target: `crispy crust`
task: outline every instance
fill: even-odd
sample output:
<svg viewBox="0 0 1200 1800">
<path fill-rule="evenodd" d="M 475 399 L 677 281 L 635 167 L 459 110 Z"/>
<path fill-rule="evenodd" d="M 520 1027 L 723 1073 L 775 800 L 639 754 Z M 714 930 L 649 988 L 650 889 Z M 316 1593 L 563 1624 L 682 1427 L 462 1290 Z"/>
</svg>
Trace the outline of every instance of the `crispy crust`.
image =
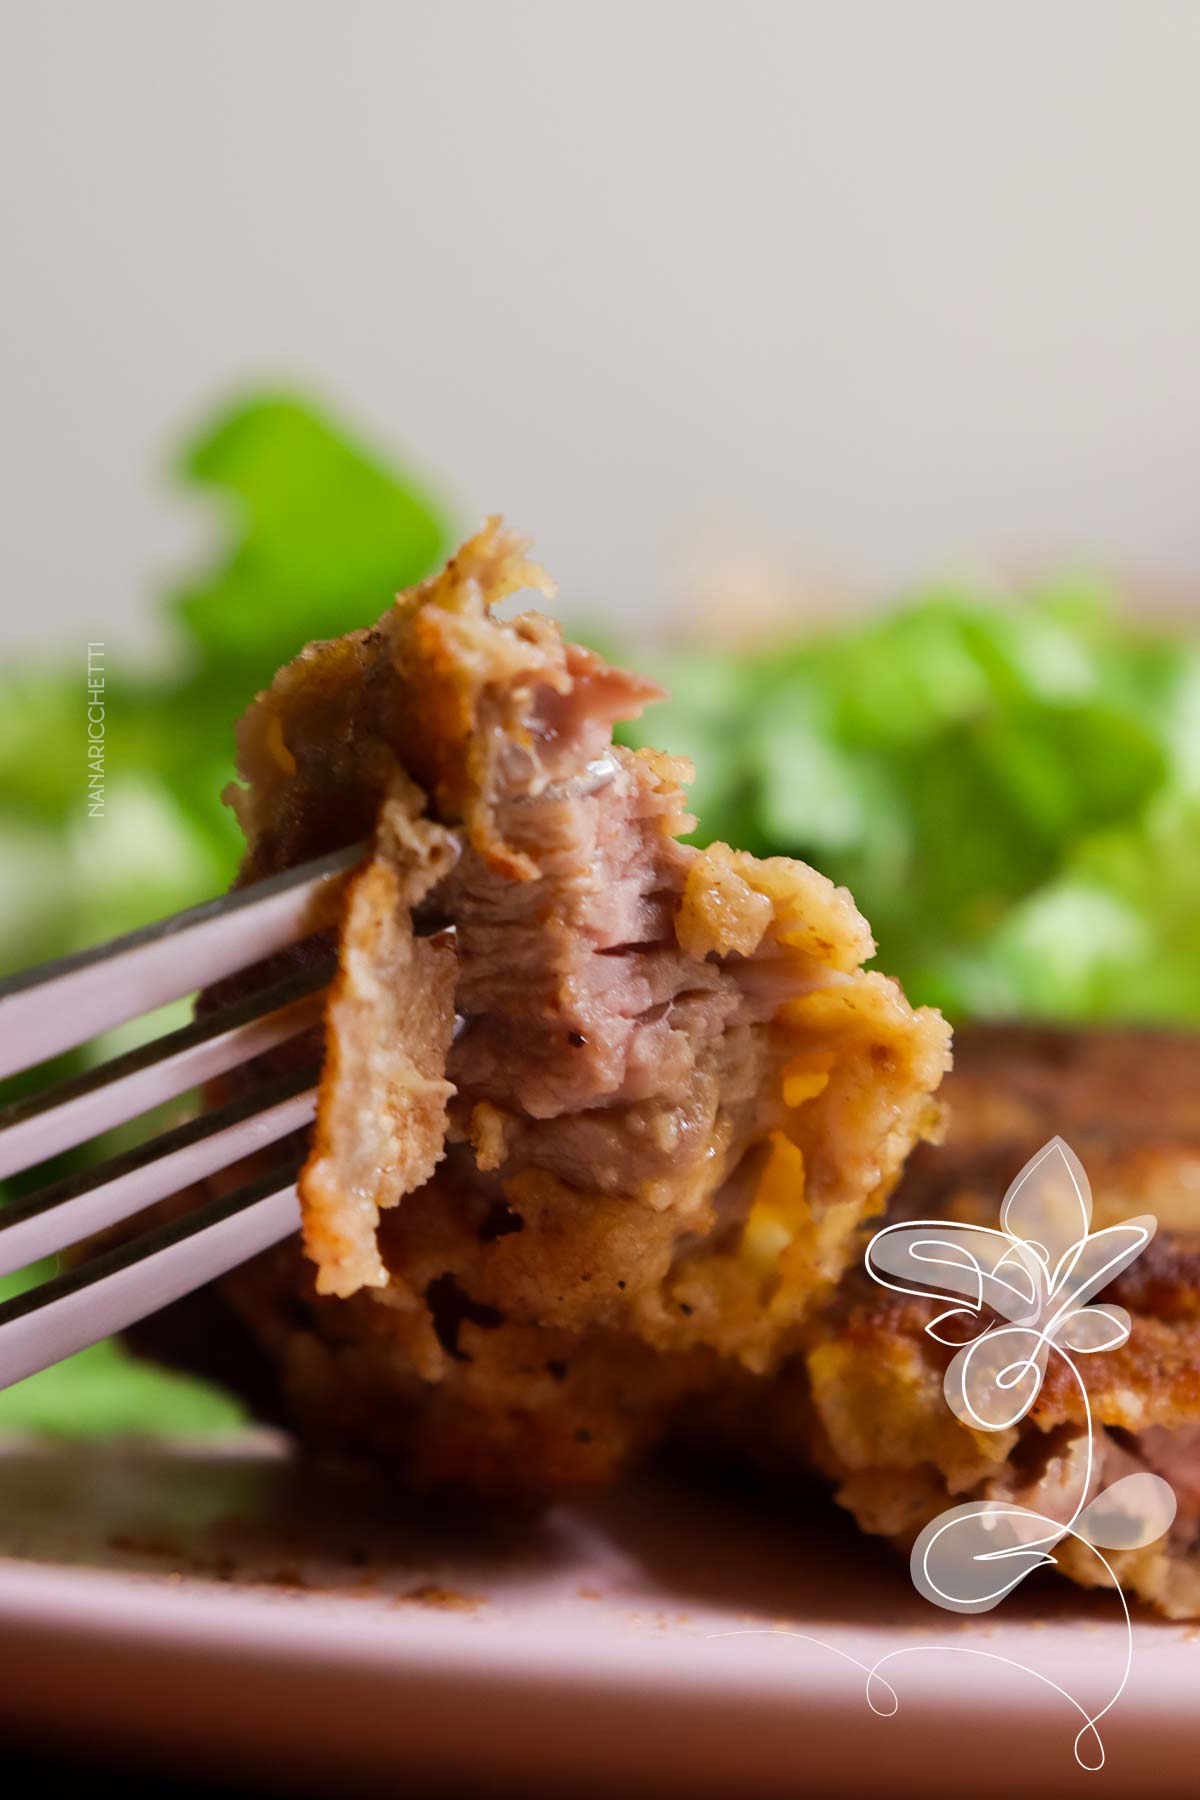
<svg viewBox="0 0 1200 1800">
<path fill-rule="evenodd" d="M 553 745 L 536 740 L 531 729 L 532 695 L 541 690 L 544 728 L 554 731 L 553 698 L 582 683 L 612 697 L 608 720 L 634 714 L 662 692 L 658 685 L 611 669 L 588 649 L 564 643 L 556 624 L 538 613 L 523 614 L 506 625 L 493 618 L 491 609 L 525 587 L 553 596 L 553 583 L 527 556 L 527 541 L 493 518 L 433 577 L 402 595 L 374 627 L 306 647 L 256 700 L 236 727 L 239 777 L 226 794 L 248 841 L 239 881 L 254 880 L 374 833 L 382 798 L 399 772 L 421 787 L 442 823 L 464 825 L 473 847 L 497 870 L 527 880 L 536 873 L 526 857 L 503 842 L 494 821 L 500 757 L 515 750 L 526 753 L 532 769 L 552 760 Z"/>
<path fill-rule="evenodd" d="M 1182 1034 L 999 1027 L 962 1031 L 946 1096 L 951 1122 L 945 1146 L 919 1149 L 892 1200 L 889 1217 L 957 1217 L 990 1224 L 1010 1179 L 1056 1130 L 1079 1152 L 1092 1184 L 1096 1226 L 1154 1210 L 1165 1228 L 1104 1296 L 1127 1307 L 1134 1321 L 1129 1341 L 1114 1352 L 1076 1358 L 1098 1434 L 1099 1458 L 1119 1473 L 1143 1464 L 1166 1473 L 1179 1495 L 1180 1515 L 1172 1534 L 1143 1550 L 1109 1556 L 1124 1587 L 1172 1617 L 1200 1616 L 1200 1561 L 1194 1548 L 1200 1450 L 1200 1184 L 1200 1040 Z M 1018 1429 L 994 1433 L 972 1431 L 952 1414 L 943 1395 L 943 1376 L 952 1351 L 924 1334 L 938 1306 L 879 1289 L 858 1268 L 812 1334 L 809 1350 L 783 1373 L 775 1395 L 753 1420 L 777 1457 L 810 1458 L 837 1483 L 838 1497 L 864 1528 L 908 1548 L 922 1526 L 946 1506 L 973 1496 L 1021 1494 L 1030 1482 L 1066 1481 L 1072 1445 L 1082 1442 L 1086 1409 L 1067 1365 L 1052 1356 L 1039 1399 Z M 1104 1584 L 1103 1569 L 1085 1549 L 1068 1540 L 1054 1551 L 1062 1572 L 1083 1585 Z"/>
<path fill-rule="evenodd" d="M 365 1286 L 385 1287 L 388 1279 L 376 1242 L 379 1213 L 430 1177 L 443 1154 L 453 1087 L 444 1075 L 454 1026 L 455 955 L 446 937 L 416 939 L 411 912 L 457 859 L 457 845 L 446 830 L 418 817 L 419 792 L 406 781 L 385 801 L 377 834 L 381 848 L 355 875 L 344 901 L 338 969 L 330 989 L 325 1022 L 325 1055 L 310 1153 L 301 1175 L 304 1248 L 317 1269 L 318 1292 L 345 1295 Z"/>
<path fill-rule="evenodd" d="M 493 602 L 540 577 L 519 541 L 493 520 L 434 580 L 403 596 L 373 630 L 307 650 L 259 697 L 238 730 L 240 786 L 231 796 L 248 838 L 245 881 L 363 837 L 372 848 L 343 905 L 313 1145 L 300 1181 L 305 1236 L 234 1273 L 221 1290 L 272 1370 L 279 1411 L 308 1439 L 399 1462 L 418 1479 L 542 1493 L 604 1478 L 658 1436 L 685 1398 L 717 1385 L 729 1367 L 766 1372 L 794 1348 L 813 1304 L 838 1281 L 861 1221 L 883 1205 L 913 1142 L 939 1124 L 933 1095 L 950 1058 L 941 1016 L 911 1009 L 896 984 L 860 966 L 875 948 L 850 896 L 804 864 L 684 845 L 687 765 L 660 755 L 611 749 L 611 726 L 659 691 L 568 642 L 539 614 L 498 621 Z"/>
</svg>

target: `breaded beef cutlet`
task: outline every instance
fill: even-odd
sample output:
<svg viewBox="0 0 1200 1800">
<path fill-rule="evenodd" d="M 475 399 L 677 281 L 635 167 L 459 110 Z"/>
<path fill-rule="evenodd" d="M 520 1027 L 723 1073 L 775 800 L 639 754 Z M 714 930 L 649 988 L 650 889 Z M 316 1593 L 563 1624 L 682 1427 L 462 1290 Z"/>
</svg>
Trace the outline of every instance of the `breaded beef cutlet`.
<svg viewBox="0 0 1200 1800">
<path fill-rule="evenodd" d="M 948 1029 L 937 1012 L 911 1009 L 896 983 L 861 966 L 875 948 L 850 895 L 802 863 L 686 844 L 685 762 L 612 745 L 613 722 L 636 715 L 660 690 L 572 643 L 536 611 L 502 620 L 492 608 L 521 587 L 550 588 L 518 539 L 493 520 L 434 578 L 402 596 L 372 629 L 305 649 L 255 702 L 237 729 L 241 782 L 231 797 L 247 838 L 243 883 L 361 840 L 364 856 L 344 899 L 322 1039 L 287 1053 L 322 1055 L 318 1115 L 300 1182 L 304 1233 L 224 1280 L 199 1337 L 174 1329 L 171 1354 L 212 1365 L 213 1336 L 237 1337 L 239 1380 L 309 1442 L 361 1452 L 424 1482 L 459 1481 L 487 1490 L 551 1493 L 604 1478 L 661 1433 L 674 1407 L 733 1367 L 769 1373 L 856 1252 L 858 1226 L 882 1207 L 913 1143 L 938 1125 L 935 1093 L 948 1062 Z M 211 1006 L 280 976 L 279 958 L 206 997 Z"/>
<path fill-rule="evenodd" d="M 1119 1349 L 1074 1358 L 1092 1410 L 1095 1452 L 1089 1494 L 1138 1469 L 1165 1476 L 1175 1491 L 1178 1512 L 1169 1534 L 1144 1548 L 1106 1553 L 1124 1589 L 1173 1618 L 1200 1615 L 1200 1038 L 1166 1031 L 995 1026 L 957 1032 L 954 1070 L 943 1091 L 950 1118 L 946 1142 L 917 1150 L 888 1208 L 888 1221 L 949 1218 L 994 1227 L 1005 1190 L 1029 1160 L 1057 1134 L 1075 1150 L 1091 1183 L 1094 1231 L 1152 1212 L 1159 1227 L 1144 1252 L 1095 1298 L 1123 1305 L 1133 1319 L 1130 1337 Z M 727 1435 L 736 1411 L 740 1441 L 777 1462 L 813 1460 L 836 1484 L 838 1497 L 864 1529 L 909 1548 L 924 1525 L 949 1506 L 983 1498 L 1015 1502 L 1057 1520 L 1070 1518 L 1088 1476 L 1083 1398 L 1062 1359 L 1051 1355 L 1040 1395 L 1025 1419 L 1005 1431 L 971 1430 L 948 1406 L 942 1380 L 954 1350 L 925 1334 L 941 1305 L 876 1286 L 859 1262 L 812 1330 L 807 1354 L 790 1362 L 769 1391 L 743 1392 L 723 1409 Z M 1083 1585 L 1105 1585 L 1103 1565 L 1070 1537 L 1053 1549 L 1061 1571 Z"/>
</svg>

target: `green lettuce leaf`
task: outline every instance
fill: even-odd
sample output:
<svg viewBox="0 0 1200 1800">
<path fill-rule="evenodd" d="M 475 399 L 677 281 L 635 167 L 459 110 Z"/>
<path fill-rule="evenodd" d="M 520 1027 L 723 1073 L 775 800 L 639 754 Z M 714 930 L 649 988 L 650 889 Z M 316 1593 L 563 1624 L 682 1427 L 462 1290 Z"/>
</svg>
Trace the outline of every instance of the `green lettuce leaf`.
<svg viewBox="0 0 1200 1800">
<path fill-rule="evenodd" d="M 1200 649 L 1182 633 L 1136 631 L 1104 588 L 1070 580 L 1008 602 L 937 591 L 854 627 L 721 657 L 708 647 L 663 658 L 657 671 L 674 695 L 626 731 L 626 740 L 686 753 L 706 772 L 694 790 L 699 843 L 719 838 L 754 850 L 803 857 L 850 887 L 877 935 L 880 966 L 900 977 L 914 999 L 940 1004 L 953 1019 L 1026 1015 L 1078 1021 L 1119 1018 L 1200 1024 L 1200 907 L 1196 906 L 1200 777 Z"/>
<path fill-rule="evenodd" d="M 221 699 L 229 704 L 228 679 L 242 681 L 234 702 L 240 706 L 309 640 L 337 635 L 375 620 L 398 590 L 427 575 L 447 551 L 447 527 L 439 509 L 412 479 L 309 404 L 282 394 L 235 406 L 185 451 L 180 467 L 187 483 L 220 499 L 229 531 L 213 562 L 182 583 L 173 601 L 206 666 L 221 674 Z"/>
</svg>

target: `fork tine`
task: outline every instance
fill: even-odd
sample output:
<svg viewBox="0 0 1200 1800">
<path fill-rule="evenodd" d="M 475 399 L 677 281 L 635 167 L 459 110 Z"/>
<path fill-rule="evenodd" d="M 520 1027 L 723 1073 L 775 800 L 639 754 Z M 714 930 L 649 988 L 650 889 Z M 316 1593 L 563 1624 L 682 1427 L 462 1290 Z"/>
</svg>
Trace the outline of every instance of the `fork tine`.
<svg viewBox="0 0 1200 1800">
<path fill-rule="evenodd" d="M 311 934 L 332 922 L 331 906 L 348 872 L 363 857 L 362 845 L 354 845 L 182 912 L 103 945 L 26 971 L 0 982 L 0 1078 L 34 1066 L 144 1012 L 199 989 Z"/>
<path fill-rule="evenodd" d="M 332 959 L 324 959 L 276 984 L 39 1094 L 0 1110 L 0 1179 L 28 1167 L 211 1079 L 319 1023 L 333 965 Z"/>
<path fill-rule="evenodd" d="M 194 1118 L 94 1168 L 53 1183 L 25 1199 L 0 1210 L 0 1276 L 7 1275 L 96 1234 L 310 1123 L 315 1111 L 314 1070 L 307 1069 L 233 1099 L 213 1113 Z"/>
<path fill-rule="evenodd" d="M 296 1231 L 300 1215 L 295 1183 L 298 1158 L 279 1169 L 56 1278 L 0 1304 L 0 1388 L 8 1386 L 126 1327 L 212 1280 Z"/>
</svg>

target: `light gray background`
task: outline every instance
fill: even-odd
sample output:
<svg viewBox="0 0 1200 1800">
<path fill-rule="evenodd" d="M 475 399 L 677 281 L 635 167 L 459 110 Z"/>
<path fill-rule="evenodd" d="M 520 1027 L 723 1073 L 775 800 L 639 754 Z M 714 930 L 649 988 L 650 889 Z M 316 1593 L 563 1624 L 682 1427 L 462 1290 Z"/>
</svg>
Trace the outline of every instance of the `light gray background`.
<svg viewBox="0 0 1200 1800">
<path fill-rule="evenodd" d="M 200 537 L 203 522 L 172 498 L 159 473 L 173 437 L 227 391 L 260 375 L 303 379 L 426 472 L 466 521 L 496 507 L 530 530 L 572 603 L 644 619 L 703 589 L 788 585 L 875 592 L 961 564 L 1013 572 L 1084 558 L 1176 598 L 1200 591 L 1200 5 L 1188 0 L 836 0 L 738 4 L 299 0 L 3 0 L 0 84 L 4 341 L 0 366 L 4 512 L 0 642 L 25 648 L 97 637 L 150 646 L 149 593 Z"/>
</svg>

